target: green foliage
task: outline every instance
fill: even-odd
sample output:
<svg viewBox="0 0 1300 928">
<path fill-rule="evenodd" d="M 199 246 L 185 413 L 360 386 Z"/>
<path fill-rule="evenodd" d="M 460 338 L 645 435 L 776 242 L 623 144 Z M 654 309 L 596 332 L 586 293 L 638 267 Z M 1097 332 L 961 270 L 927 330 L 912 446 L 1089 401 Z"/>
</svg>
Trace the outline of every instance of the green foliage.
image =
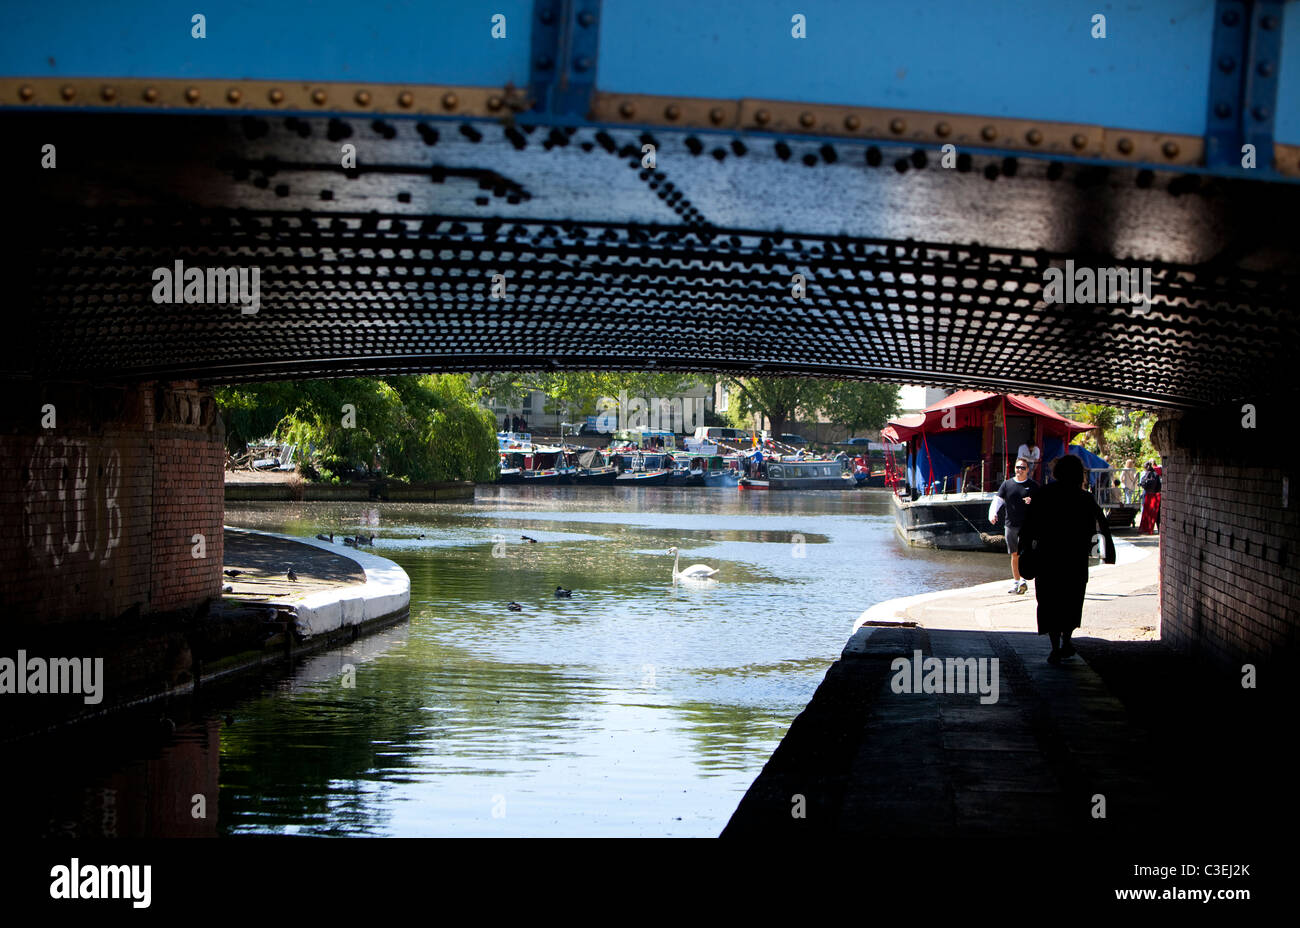
<svg viewBox="0 0 1300 928">
<path fill-rule="evenodd" d="M 698 380 L 694 376 L 668 372 L 663 373 L 586 371 L 562 371 L 558 372 L 492 372 L 476 375 L 474 382 L 482 399 L 492 398 L 502 405 L 512 405 L 520 402 L 530 391 L 537 390 L 547 396 L 547 412 L 560 412 L 565 420 L 574 420 L 597 413 L 599 400 L 605 397 L 617 399 L 621 391 L 629 397 L 669 397 L 684 391 Z"/>
<path fill-rule="evenodd" d="M 379 467 L 385 474 L 420 481 L 467 479 L 491 480 L 497 461 L 494 422 L 490 412 L 480 407 L 465 375 L 394 376 L 385 380 L 361 378 L 276 383 L 217 389 L 217 399 L 227 426 L 227 442 L 232 451 L 242 450 L 249 441 L 268 436 L 299 444 L 304 460 L 308 449 L 314 447 L 318 468 L 328 474 L 349 475 L 354 469 Z M 355 427 L 345 427 L 345 404 L 355 408 Z"/>
<path fill-rule="evenodd" d="M 772 435 L 777 436 L 784 431 L 789 421 L 800 416 L 813 417 L 827 400 L 827 382 L 811 378 L 727 378 L 728 383 L 739 393 L 738 413 L 743 416 L 760 413 L 767 418 Z"/>
<path fill-rule="evenodd" d="M 830 421 L 843 426 L 851 433 L 866 429 L 880 429 L 897 413 L 899 404 L 899 388 L 895 385 L 853 381 L 839 381 L 828 384 L 826 400 L 822 408 L 823 413 Z"/>
<path fill-rule="evenodd" d="M 1150 443 L 1150 431 L 1155 421 L 1155 414 L 1150 412 L 1127 410 L 1101 404 L 1077 404 L 1063 413 L 1071 418 L 1099 426 L 1096 430 L 1079 436 L 1076 442 L 1105 458 L 1114 466 L 1121 466 L 1130 457 L 1139 465 L 1148 460 L 1160 460 L 1160 455 Z"/>
<path fill-rule="evenodd" d="M 862 428 L 880 428 L 898 411 L 899 391 L 897 386 L 856 381 L 830 381 L 812 378 L 726 378 L 733 388 L 727 416 L 736 427 L 747 427 L 754 412 L 766 416 L 774 436 L 782 433 L 790 421 L 796 419 L 814 420 L 822 416 L 853 431 Z"/>
</svg>

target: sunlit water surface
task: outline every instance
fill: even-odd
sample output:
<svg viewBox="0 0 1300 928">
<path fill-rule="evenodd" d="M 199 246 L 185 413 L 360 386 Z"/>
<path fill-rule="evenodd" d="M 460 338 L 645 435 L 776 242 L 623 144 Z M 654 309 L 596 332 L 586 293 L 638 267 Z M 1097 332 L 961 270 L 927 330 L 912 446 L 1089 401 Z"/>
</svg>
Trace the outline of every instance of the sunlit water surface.
<svg viewBox="0 0 1300 928">
<path fill-rule="evenodd" d="M 205 708 L 206 720 L 186 725 L 162 745 L 134 747 L 84 792 L 115 782 L 118 809 L 137 805 L 133 792 L 177 751 L 194 778 L 220 781 L 209 834 L 443 835 L 716 835 L 842 649 L 857 615 L 880 600 L 996 579 L 1006 574 L 1006 559 L 988 554 L 909 550 L 897 537 L 884 491 L 743 493 L 736 490 L 480 488 L 473 504 L 230 504 L 227 524 L 310 537 L 318 532 L 374 531 L 374 552 L 400 564 L 411 577 L 410 621 L 337 650 L 305 658 L 274 687 Z M 131 833 L 192 833 L 184 802 L 174 814 L 151 801 L 144 815 L 156 819 Z M 700 562 L 717 569 L 716 582 L 674 585 L 669 546 L 680 548 L 683 567 Z M 571 600 L 554 597 L 556 585 L 575 590 Z M 343 685 L 348 664 L 355 666 L 355 687 Z"/>
</svg>

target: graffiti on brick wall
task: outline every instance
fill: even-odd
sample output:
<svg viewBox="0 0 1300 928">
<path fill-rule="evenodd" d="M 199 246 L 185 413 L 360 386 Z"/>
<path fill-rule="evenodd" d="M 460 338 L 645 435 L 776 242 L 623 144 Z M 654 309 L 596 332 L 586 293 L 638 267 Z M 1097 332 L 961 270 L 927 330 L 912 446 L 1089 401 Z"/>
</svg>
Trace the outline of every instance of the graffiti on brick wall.
<svg viewBox="0 0 1300 928">
<path fill-rule="evenodd" d="M 41 436 L 36 442 L 28 467 L 28 482 L 24 492 L 24 538 L 28 551 L 43 565 L 57 567 L 66 559 L 73 556 L 101 561 L 108 560 L 121 541 L 122 519 L 119 503 L 122 471 L 120 453 L 117 449 L 91 445 L 85 441 Z"/>
</svg>

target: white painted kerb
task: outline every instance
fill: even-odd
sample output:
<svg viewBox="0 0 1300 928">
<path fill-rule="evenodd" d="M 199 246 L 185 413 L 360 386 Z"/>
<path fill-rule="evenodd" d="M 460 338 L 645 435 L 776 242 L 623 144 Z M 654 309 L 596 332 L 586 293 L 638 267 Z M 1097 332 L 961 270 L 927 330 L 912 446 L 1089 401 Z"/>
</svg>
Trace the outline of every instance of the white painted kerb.
<svg viewBox="0 0 1300 928">
<path fill-rule="evenodd" d="M 345 626 L 358 625 L 370 620 L 380 618 L 410 606 L 410 578 L 399 565 L 385 558 L 318 540 L 235 527 L 229 527 L 235 531 L 283 539 L 325 550 L 353 561 L 363 568 L 366 579 L 364 583 L 317 591 L 289 601 L 294 610 L 303 635 L 311 636 L 331 632 Z"/>
<path fill-rule="evenodd" d="M 907 609 L 920 603 L 949 596 L 960 590 L 976 591 L 993 589 L 1004 585 L 1008 580 L 1001 579 L 990 583 L 961 588 L 936 591 L 883 601 L 870 607 L 861 614 L 853 626 L 854 634 L 868 621 L 896 622 L 905 620 Z M 1103 570 L 1139 561 L 1150 555 L 1154 548 L 1137 546 L 1122 538 L 1115 538 L 1116 565 L 1101 564 L 1092 566 L 1089 571 Z"/>
</svg>

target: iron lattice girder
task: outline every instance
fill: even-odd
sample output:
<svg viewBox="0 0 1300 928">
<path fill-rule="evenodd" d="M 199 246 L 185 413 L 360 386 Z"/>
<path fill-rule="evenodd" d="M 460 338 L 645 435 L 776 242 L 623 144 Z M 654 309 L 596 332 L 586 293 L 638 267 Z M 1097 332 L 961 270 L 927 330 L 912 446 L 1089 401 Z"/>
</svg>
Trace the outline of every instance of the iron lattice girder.
<svg viewBox="0 0 1300 928">
<path fill-rule="evenodd" d="M 764 371 L 942 381 L 1180 405 L 1251 396 L 1269 383 L 1282 383 L 1297 331 L 1292 281 L 1277 275 L 1243 275 L 1158 265 L 1152 273 L 1153 308 L 1139 315 L 1129 306 L 1043 305 L 1043 267 L 1066 256 L 929 243 L 898 243 L 801 234 L 775 237 L 760 230 L 695 230 L 618 225 L 442 218 L 202 213 L 99 219 L 92 213 L 59 224 L 51 245 L 37 251 L 31 294 L 41 323 L 25 353 L 31 374 L 133 377 L 188 374 L 227 382 L 298 375 L 523 366 L 690 369 L 761 365 Z M 178 258 L 192 266 L 258 265 L 264 273 L 261 311 L 242 316 L 236 306 L 159 306 L 148 300 L 151 270 Z M 491 274 L 505 274 L 510 301 L 490 300 Z M 806 274 L 809 298 L 799 301 L 789 293 L 792 273 Z"/>
<path fill-rule="evenodd" d="M 867 149 L 864 164 L 816 140 L 794 145 L 718 134 L 631 135 L 621 130 L 434 128 L 425 121 L 27 115 L 7 122 L 15 141 L 0 157 L 14 184 L 8 219 L 21 234 L 10 256 L 17 325 L 2 372 L 23 377 L 201 377 L 216 381 L 518 367 L 716 369 L 871 378 L 1180 405 L 1267 393 L 1289 383 L 1298 345 L 1295 272 L 1300 236 L 1270 220 L 1300 207 L 1300 187 L 1190 178 L 1151 172 L 973 158 L 957 170 L 940 169 L 914 149 Z M 1150 267 L 1156 305 L 1143 317 L 1124 306 L 1044 306 L 1040 300 L 1044 267 L 1070 257 L 1087 267 Z M 179 260 L 192 267 L 257 266 L 263 273 L 261 310 L 246 316 L 235 306 L 154 305 L 151 272 Z M 29 156 L 46 138 L 59 144 L 58 170 L 40 170 Z M 512 301 L 488 299 L 491 274 L 506 275 Z M 335 167 L 344 140 L 358 145 L 358 169 Z M 648 138 L 659 146 L 656 170 L 640 168 L 640 145 Z M 808 300 L 793 300 L 789 280 L 796 271 L 808 278 Z"/>
</svg>

